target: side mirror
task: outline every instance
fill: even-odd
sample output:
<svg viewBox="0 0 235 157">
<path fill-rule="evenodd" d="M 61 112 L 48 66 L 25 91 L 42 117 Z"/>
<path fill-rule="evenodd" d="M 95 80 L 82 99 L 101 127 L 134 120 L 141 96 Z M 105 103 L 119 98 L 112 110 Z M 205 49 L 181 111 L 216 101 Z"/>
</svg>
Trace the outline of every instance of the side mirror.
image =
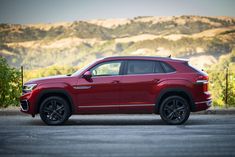
<svg viewBox="0 0 235 157">
<path fill-rule="evenodd" d="M 91 79 L 92 75 L 90 71 L 87 71 L 83 74 L 83 78 L 88 79 L 88 80 Z"/>
</svg>

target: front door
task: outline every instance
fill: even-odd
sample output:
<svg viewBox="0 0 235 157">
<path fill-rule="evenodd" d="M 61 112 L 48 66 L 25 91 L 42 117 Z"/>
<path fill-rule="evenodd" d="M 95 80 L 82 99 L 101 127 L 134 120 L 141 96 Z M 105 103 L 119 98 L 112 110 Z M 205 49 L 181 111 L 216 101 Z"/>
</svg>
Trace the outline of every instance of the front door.
<svg viewBox="0 0 235 157">
<path fill-rule="evenodd" d="M 90 71 L 92 75 L 91 79 L 88 80 L 84 78 L 80 78 L 78 82 L 77 91 L 78 105 L 78 109 L 79 113 L 116 113 L 118 112 L 119 100 L 119 83 L 121 79 L 120 71 L 122 63 L 122 61 L 109 61 L 111 62 L 107 62 L 101 63 L 90 69 Z"/>
</svg>

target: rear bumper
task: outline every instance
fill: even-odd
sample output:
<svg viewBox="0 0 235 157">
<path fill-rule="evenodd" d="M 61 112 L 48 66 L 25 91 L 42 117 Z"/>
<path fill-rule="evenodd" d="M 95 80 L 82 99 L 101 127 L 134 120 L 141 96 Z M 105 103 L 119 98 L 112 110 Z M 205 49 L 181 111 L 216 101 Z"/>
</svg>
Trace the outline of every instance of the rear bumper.
<svg viewBox="0 0 235 157">
<path fill-rule="evenodd" d="M 212 101 L 212 99 L 210 98 L 206 99 L 208 100 L 202 101 L 198 101 L 194 102 L 195 106 L 195 108 L 193 112 L 202 111 L 207 109 L 211 107 Z"/>
<path fill-rule="evenodd" d="M 194 102 L 195 107 L 193 111 L 195 112 L 205 110 L 211 107 L 212 102 L 211 95 L 209 92 L 205 92 L 203 96 L 203 100 L 197 101 Z"/>
<path fill-rule="evenodd" d="M 212 102 L 211 98 L 210 100 L 198 102 L 195 102 L 195 112 L 205 110 L 211 107 Z"/>
<path fill-rule="evenodd" d="M 210 100 L 199 102 L 195 102 L 196 105 L 201 104 L 206 104 L 209 108 L 211 106 L 212 102 L 211 98 Z"/>
</svg>

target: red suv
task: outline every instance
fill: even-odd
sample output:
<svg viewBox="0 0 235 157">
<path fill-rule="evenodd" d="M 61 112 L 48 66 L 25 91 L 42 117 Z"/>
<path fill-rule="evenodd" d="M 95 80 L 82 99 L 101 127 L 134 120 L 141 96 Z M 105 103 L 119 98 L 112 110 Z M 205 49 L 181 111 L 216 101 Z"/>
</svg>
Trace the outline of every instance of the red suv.
<svg viewBox="0 0 235 157">
<path fill-rule="evenodd" d="M 149 114 L 160 114 L 162 120 L 169 124 L 182 124 L 187 120 L 191 112 L 205 110 L 211 106 L 211 95 L 208 91 L 208 78 L 207 74 L 190 66 L 186 60 L 169 58 L 153 57 L 127 56 L 129 57 L 108 57 L 97 61 L 85 67 L 71 75 L 59 76 L 50 77 L 32 80 L 24 84 L 23 89 L 23 94 L 20 98 L 21 106 L 21 111 L 30 114 L 34 117 L 38 112 L 43 121 L 49 125 L 56 125 L 64 123 L 73 114 L 114 114 L 118 113 L 131 114 L 140 114 L 144 113 Z"/>
</svg>

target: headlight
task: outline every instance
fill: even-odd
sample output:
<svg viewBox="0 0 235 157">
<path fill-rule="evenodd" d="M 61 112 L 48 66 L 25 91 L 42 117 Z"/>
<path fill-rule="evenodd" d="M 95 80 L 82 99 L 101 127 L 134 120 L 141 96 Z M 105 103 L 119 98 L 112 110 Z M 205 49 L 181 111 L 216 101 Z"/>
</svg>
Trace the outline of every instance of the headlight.
<svg viewBox="0 0 235 157">
<path fill-rule="evenodd" d="M 24 85 L 23 88 L 23 93 L 27 93 L 32 91 L 32 90 L 36 88 L 37 84 L 26 84 L 28 85 Z"/>
</svg>

